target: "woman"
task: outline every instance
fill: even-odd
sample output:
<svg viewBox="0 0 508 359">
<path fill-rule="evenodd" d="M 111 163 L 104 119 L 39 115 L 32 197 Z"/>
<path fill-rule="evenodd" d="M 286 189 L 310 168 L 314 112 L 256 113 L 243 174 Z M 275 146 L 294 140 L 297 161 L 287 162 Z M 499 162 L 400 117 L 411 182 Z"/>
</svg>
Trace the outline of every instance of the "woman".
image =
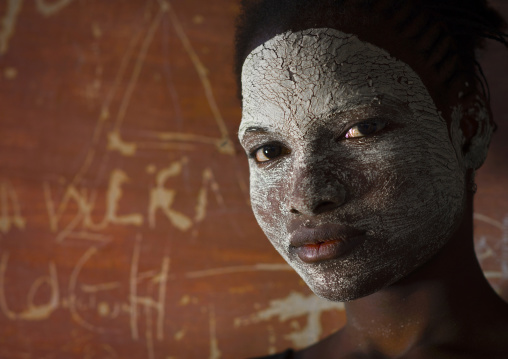
<svg viewBox="0 0 508 359">
<path fill-rule="evenodd" d="M 483 275 L 474 253 L 472 220 L 475 172 L 485 159 L 494 124 L 475 58 L 475 50 L 481 46 L 483 36 L 506 42 L 501 32 L 503 21 L 484 1 L 310 0 L 265 0 L 245 3 L 237 33 L 237 61 L 242 93 L 242 119 L 238 136 L 249 157 L 252 208 L 258 222 L 273 245 L 317 295 L 335 301 L 345 301 L 347 324 L 337 333 L 302 351 L 289 350 L 271 358 L 508 358 L 508 307 L 490 287 Z"/>
</svg>

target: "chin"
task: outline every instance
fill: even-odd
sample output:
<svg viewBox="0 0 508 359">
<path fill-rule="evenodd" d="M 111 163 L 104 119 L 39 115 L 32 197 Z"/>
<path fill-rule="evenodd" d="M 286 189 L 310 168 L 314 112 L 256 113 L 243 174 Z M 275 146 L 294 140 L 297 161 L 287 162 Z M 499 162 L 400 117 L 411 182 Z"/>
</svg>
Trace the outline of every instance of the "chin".
<svg viewBox="0 0 508 359">
<path fill-rule="evenodd" d="M 365 285 L 365 283 L 346 283 L 348 284 L 340 283 L 323 285 L 313 282 L 307 284 L 314 294 L 324 299 L 336 302 L 348 302 L 368 296 L 380 290 L 389 285 L 388 283 L 375 283 L 375 285 Z"/>
<path fill-rule="evenodd" d="M 352 265 L 348 268 L 356 268 L 345 273 L 337 268 L 332 262 L 328 263 L 323 263 L 312 266 L 292 265 L 307 285 L 317 296 L 331 301 L 340 302 L 347 302 L 362 298 L 371 295 L 396 283 L 409 275 L 424 264 L 434 256 L 432 254 L 427 258 L 420 258 L 420 261 L 393 262 L 385 267 L 377 270 L 363 270 L 357 266 Z"/>
</svg>

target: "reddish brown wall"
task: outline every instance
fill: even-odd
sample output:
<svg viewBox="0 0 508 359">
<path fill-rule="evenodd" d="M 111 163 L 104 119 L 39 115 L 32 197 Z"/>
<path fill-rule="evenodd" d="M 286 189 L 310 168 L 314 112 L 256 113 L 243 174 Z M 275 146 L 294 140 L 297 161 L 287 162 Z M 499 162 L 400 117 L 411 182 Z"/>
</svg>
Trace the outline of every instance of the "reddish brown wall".
<svg viewBox="0 0 508 359">
<path fill-rule="evenodd" d="M 248 175 L 245 157 L 235 139 L 240 113 L 232 72 L 232 40 L 237 1 L 163 0 L 2 0 L 0 10 L 0 358 L 241 358 L 308 344 L 340 327 L 345 319 L 340 305 L 316 299 L 279 257 L 257 227 L 248 205 Z M 483 264 L 494 285 L 508 298 L 508 100 L 508 54 L 496 45 L 483 60 L 493 95 L 494 112 L 500 127 L 484 170 L 479 175 L 476 237 Z M 493 2 L 508 16 L 507 2 Z"/>
</svg>

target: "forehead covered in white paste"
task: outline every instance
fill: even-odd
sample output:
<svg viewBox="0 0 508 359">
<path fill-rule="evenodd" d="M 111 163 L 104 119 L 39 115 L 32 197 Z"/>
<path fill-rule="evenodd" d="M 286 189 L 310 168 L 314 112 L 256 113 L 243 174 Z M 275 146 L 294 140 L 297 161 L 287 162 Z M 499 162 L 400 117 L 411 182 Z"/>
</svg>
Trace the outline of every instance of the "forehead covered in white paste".
<svg viewBox="0 0 508 359">
<path fill-rule="evenodd" d="M 253 50 L 246 59 L 242 71 L 242 84 L 243 106 L 242 121 L 239 132 L 240 138 L 247 127 L 254 126 L 270 127 L 279 130 L 289 125 L 293 127 L 285 130 L 296 131 L 301 134 L 306 133 L 316 120 L 330 113 L 345 112 L 361 107 L 380 104 L 386 102 L 395 103 L 408 108 L 416 115 L 414 120 L 422 120 L 426 117 L 439 116 L 436 107 L 418 75 L 406 64 L 392 57 L 384 50 L 360 40 L 355 36 L 332 29 L 311 29 L 295 33 L 289 32 L 276 36 Z"/>
</svg>

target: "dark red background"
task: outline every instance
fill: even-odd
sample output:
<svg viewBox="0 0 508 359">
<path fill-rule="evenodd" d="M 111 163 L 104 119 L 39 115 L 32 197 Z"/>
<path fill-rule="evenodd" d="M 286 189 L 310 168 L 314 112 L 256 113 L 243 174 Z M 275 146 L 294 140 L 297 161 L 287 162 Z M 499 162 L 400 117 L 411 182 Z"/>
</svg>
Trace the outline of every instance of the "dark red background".
<svg viewBox="0 0 508 359">
<path fill-rule="evenodd" d="M 235 138 L 241 114 L 232 72 L 232 40 L 237 1 L 161 0 L 8 0 L 0 3 L 0 74 L 0 358 L 241 358 L 307 345 L 344 324 L 342 305 L 317 299 L 279 257 L 257 227 L 248 204 L 248 173 L 245 158 Z M 481 60 L 490 83 L 494 113 L 499 126 L 487 163 L 479 173 L 476 206 L 476 244 L 482 264 L 494 287 L 508 300 L 508 97 L 508 53 L 500 45 L 490 45 Z M 491 2 L 508 17 L 508 2 L 499 0 Z"/>
</svg>

